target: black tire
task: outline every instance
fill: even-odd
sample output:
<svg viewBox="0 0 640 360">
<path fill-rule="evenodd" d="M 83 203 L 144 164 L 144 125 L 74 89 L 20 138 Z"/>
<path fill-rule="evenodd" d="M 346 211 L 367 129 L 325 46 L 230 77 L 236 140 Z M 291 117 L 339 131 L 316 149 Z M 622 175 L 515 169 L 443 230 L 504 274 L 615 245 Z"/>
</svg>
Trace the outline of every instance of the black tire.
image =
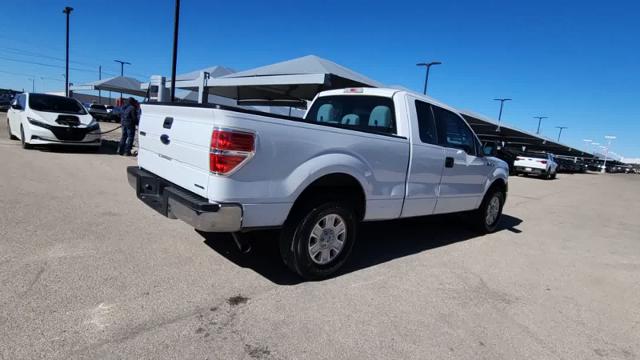
<svg viewBox="0 0 640 360">
<path fill-rule="evenodd" d="M 327 278 L 335 274 L 347 261 L 355 243 L 357 228 L 357 218 L 352 206 L 342 201 L 315 201 L 305 204 L 297 209 L 293 209 L 292 214 L 285 223 L 280 235 L 279 243 L 281 255 L 284 262 L 290 269 L 306 280 L 319 280 Z M 318 257 L 314 260 L 311 255 L 310 245 L 313 241 L 311 234 L 315 226 L 320 224 L 325 217 L 332 214 L 337 216 L 343 221 L 346 229 L 341 250 L 327 264 L 318 264 Z M 320 238 L 315 240 L 320 243 Z M 326 250 L 330 253 L 334 250 Z"/>
<path fill-rule="evenodd" d="M 550 175 L 550 179 L 556 179 L 557 173 L 555 172 Z"/>
<path fill-rule="evenodd" d="M 483 200 L 479 208 L 473 212 L 472 216 L 471 216 L 474 227 L 481 233 L 485 234 L 495 232 L 500 221 L 505 200 L 505 195 L 500 189 L 493 189 L 488 191 Z M 494 221 L 490 223 L 487 223 L 488 219 L 488 211 L 494 197 L 497 197 L 499 202 L 498 210 L 498 214 Z"/>
<path fill-rule="evenodd" d="M 20 129 L 21 139 L 20 139 L 23 149 L 30 149 L 31 147 L 31 145 L 30 144 L 26 142 L 25 137 L 23 126 L 21 124 Z"/>
<path fill-rule="evenodd" d="M 9 119 L 7 119 L 7 127 L 8 135 L 10 140 L 17 140 L 18 138 L 14 135 L 11 133 L 11 129 Z"/>
</svg>

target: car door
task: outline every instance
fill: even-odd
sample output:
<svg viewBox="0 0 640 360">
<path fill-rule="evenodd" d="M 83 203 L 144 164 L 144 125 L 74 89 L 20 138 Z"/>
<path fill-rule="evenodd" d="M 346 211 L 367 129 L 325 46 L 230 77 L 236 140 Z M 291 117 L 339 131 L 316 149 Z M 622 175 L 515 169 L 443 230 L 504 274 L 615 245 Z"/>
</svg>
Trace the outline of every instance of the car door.
<svg viewBox="0 0 640 360">
<path fill-rule="evenodd" d="M 434 116 L 430 104 L 408 95 L 408 106 L 410 118 L 411 138 L 411 155 L 407 180 L 406 195 L 401 217 L 429 215 L 434 212 L 438 197 L 438 191 L 444 166 L 445 151 L 443 147 L 439 145 Z"/>
<path fill-rule="evenodd" d="M 439 144 L 444 147 L 445 157 L 445 164 L 439 190 L 439 196 L 436 207 L 435 213 L 446 213 L 470 210 L 476 208 L 480 202 L 484 192 L 485 184 L 493 164 L 481 154 L 479 142 L 467 124 L 460 116 L 453 112 L 436 106 L 432 106 L 437 128 Z"/>
</svg>

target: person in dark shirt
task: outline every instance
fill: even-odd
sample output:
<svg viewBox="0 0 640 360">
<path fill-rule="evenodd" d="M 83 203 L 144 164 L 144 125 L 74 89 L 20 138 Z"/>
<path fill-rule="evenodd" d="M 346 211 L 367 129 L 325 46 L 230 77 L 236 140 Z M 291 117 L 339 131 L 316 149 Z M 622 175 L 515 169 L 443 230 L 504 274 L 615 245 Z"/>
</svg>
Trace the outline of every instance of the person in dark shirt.
<svg viewBox="0 0 640 360">
<path fill-rule="evenodd" d="M 138 109 L 137 102 L 134 98 L 129 98 L 125 105 L 120 110 L 122 130 L 122 134 L 118 149 L 118 154 L 126 156 L 132 156 L 131 150 L 134 142 L 135 132 L 139 114 Z"/>
</svg>

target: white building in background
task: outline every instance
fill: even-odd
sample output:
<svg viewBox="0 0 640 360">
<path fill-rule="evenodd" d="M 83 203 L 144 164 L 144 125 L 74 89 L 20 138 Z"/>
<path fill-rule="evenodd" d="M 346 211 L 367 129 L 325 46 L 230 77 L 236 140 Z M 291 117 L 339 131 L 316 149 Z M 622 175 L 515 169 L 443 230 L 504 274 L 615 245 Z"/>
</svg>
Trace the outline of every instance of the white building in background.
<svg viewBox="0 0 640 360">
<path fill-rule="evenodd" d="M 629 164 L 636 164 L 640 165 L 640 158 L 624 158 L 624 156 L 621 160 L 621 162 Z"/>
</svg>

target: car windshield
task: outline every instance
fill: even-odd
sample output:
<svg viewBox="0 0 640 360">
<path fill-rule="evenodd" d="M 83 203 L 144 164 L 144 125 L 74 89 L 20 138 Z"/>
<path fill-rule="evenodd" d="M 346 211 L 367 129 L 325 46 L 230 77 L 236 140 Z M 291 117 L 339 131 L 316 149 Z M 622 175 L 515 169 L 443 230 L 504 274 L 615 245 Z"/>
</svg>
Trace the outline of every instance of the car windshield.
<svg viewBox="0 0 640 360">
<path fill-rule="evenodd" d="M 77 100 L 60 96 L 41 94 L 29 94 L 29 107 L 33 110 L 46 112 L 63 113 L 83 115 L 87 113 L 84 108 Z"/>
<path fill-rule="evenodd" d="M 106 110 L 106 107 L 104 105 L 94 104 L 92 106 L 91 104 L 91 109 Z"/>
</svg>

